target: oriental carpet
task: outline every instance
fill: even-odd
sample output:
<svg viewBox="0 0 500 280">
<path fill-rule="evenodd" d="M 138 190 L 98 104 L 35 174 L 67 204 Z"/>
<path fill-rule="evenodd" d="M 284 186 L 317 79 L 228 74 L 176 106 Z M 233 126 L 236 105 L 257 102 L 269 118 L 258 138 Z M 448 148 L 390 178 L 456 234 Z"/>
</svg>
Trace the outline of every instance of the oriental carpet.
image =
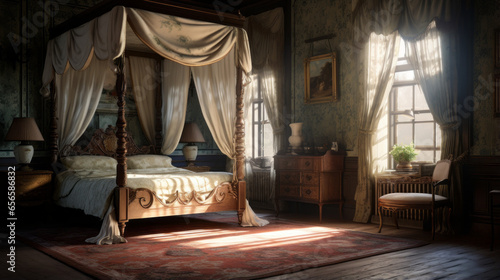
<svg viewBox="0 0 500 280">
<path fill-rule="evenodd" d="M 20 240 L 73 267 L 89 275 L 99 279 L 249 279 L 273 276 L 302 270 L 425 245 L 426 242 L 321 226 L 304 224 L 273 218 L 269 219 L 271 224 L 263 227 L 241 227 L 237 225 L 236 214 L 227 214 L 207 213 L 207 214 L 128 221 L 125 235 L 129 243 L 110 245 L 100 245 L 86 244 L 83 240 L 97 234 L 99 228 L 82 225 L 74 225 L 64 228 L 56 226 L 26 230 L 17 233 Z"/>
</svg>

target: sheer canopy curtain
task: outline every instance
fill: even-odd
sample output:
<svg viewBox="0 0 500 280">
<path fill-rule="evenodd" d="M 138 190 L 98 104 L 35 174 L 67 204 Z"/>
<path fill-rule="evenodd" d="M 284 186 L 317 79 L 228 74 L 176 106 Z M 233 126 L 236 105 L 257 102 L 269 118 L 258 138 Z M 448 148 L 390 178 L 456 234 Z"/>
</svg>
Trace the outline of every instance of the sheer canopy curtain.
<svg viewBox="0 0 500 280">
<path fill-rule="evenodd" d="M 176 148 L 178 144 L 184 127 L 190 80 L 190 68 L 165 58 L 162 63 L 162 127 L 163 141 L 161 151 L 162 154 L 171 154 Z"/>
<path fill-rule="evenodd" d="M 358 135 L 358 169 L 358 184 L 355 195 L 356 207 L 354 221 L 361 222 L 368 222 L 371 216 L 373 205 L 373 196 L 374 174 L 378 168 L 373 152 L 372 148 L 376 143 L 376 131 L 383 113 L 383 109 L 387 102 L 389 93 L 392 87 L 399 48 L 400 39 L 397 30 L 389 35 L 378 35 L 372 32 L 360 58 L 363 70 L 362 95 L 360 117 L 360 127 Z"/>
<path fill-rule="evenodd" d="M 93 117 L 98 105 L 104 86 L 105 81 L 112 79 L 115 75 L 109 66 L 108 60 L 99 60 L 95 55 L 91 55 L 87 67 L 83 67 L 88 71 L 75 70 L 70 66 L 63 75 L 55 74 L 55 86 L 57 90 L 56 100 L 57 104 L 58 132 L 58 146 L 62 149 L 68 145 L 74 145 L 85 131 Z"/>
<path fill-rule="evenodd" d="M 129 56 L 129 69 L 132 85 L 132 91 L 134 95 L 134 99 L 138 113 L 139 120 L 143 131 L 150 144 L 154 145 L 155 137 L 155 113 L 156 93 L 159 86 L 157 76 L 158 70 L 157 61 L 154 59 L 145 57 Z"/>
</svg>

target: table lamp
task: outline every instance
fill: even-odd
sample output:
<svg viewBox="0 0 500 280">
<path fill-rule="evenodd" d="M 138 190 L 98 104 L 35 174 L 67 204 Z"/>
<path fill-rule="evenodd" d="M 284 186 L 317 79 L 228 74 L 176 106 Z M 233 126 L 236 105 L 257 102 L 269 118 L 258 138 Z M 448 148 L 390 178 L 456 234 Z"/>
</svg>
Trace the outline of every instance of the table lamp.
<svg viewBox="0 0 500 280">
<path fill-rule="evenodd" d="M 33 146 L 28 144 L 27 141 L 45 141 L 34 119 L 30 117 L 20 117 L 14 119 L 5 138 L 6 141 L 21 141 L 21 143 L 14 148 L 14 154 L 17 162 L 23 165 L 20 170 L 30 170 L 32 169 L 28 166 L 32 159 L 34 152 Z"/>
<path fill-rule="evenodd" d="M 198 147 L 193 143 L 201 143 L 206 141 L 203 136 L 196 123 L 186 122 L 180 140 L 181 143 L 187 143 L 183 148 L 183 154 L 187 162 L 191 162 L 195 161 L 197 156 L 198 151 Z"/>
</svg>

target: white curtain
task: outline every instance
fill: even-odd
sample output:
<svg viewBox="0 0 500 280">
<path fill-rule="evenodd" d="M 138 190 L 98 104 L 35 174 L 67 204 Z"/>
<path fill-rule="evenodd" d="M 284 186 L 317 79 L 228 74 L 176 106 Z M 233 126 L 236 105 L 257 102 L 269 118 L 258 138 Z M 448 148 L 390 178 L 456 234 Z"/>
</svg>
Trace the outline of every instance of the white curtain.
<svg viewBox="0 0 500 280">
<path fill-rule="evenodd" d="M 231 53 L 222 60 L 210 65 L 191 68 L 194 82 L 199 100 L 203 116 L 218 147 L 221 151 L 231 159 L 235 159 L 235 145 L 234 140 L 235 132 L 236 110 L 236 69 L 234 66 L 234 55 Z"/>
<path fill-rule="evenodd" d="M 244 70 L 247 73 L 251 71 L 251 61 L 248 48 L 248 40 L 245 31 L 235 27 L 228 26 L 166 15 L 138 9 L 126 8 L 128 18 L 128 22 L 136 34 L 146 45 L 157 53 L 164 57 L 179 63 L 189 66 L 199 66 L 211 64 L 222 59 L 237 45 L 237 54 L 238 58 L 237 62 Z"/>
<path fill-rule="evenodd" d="M 53 39 L 48 42 L 43 75 L 42 79 L 43 85 L 41 92 L 47 98 L 49 94 L 48 86 L 54 78 L 55 73 L 62 74 L 70 68 L 80 70 L 85 67 L 85 63 L 95 55 L 98 59 L 111 61 L 124 53 L 126 38 L 126 16 L 124 7 L 115 7 L 113 10 L 76 28 L 72 29 Z M 109 66 L 113 66 L 110 62 Z"/>
<path fill-rule="evenodd" d="M 171 154 L 176 148 L 179 142 L 184 126 L 190 80 L 190 69 L 188 67 L 166 59 L 162 63 L 162 127 L 163 141 L 161 150 L 162 154 Z"/>
<path fill-rule="evenodd" d="M 138 113 L 139 120 L 144 134 L 151 144 L 155 145 L 155 115 L 156 93 L 159 86 L 157 77 L 158 73 L 157 61 L 151 58 L 144 57 L 130 56 L 129 58 L 130 74 L 132 85 L 132 91 L 134 95 L 134 99 Z"/>
<path fill-rule="evenodd" d="M 56 95 L 57 109 L 59 144 L 60 150 L 67 145 L 74 145 L 84 132 L 93 117 L 100 99 L 105 81 L 109 79 L 115 75 L 108 66 L 108 60 L 99 60 L 94 56 L 85 71 L 77 71 L 70 68 L 62 75 L 55 75 L 55 86 L 58 90 Z"/>
<path fill-rule="evenodd" d="M 354 221 L 361 222 L 368 222 L 370 218 L 373 206 L 373 185 L 374 173 L 377 169 L 376 159 L 373 154 L 372 148 L 375 144 L 376 137 L 375 133 L 383 113 L 383 108 L 387 103 L 389 93 L 392 87 L 399 48 L 400 40 L 397 31 L 389 35 L 385 36 L 372 33 L 364 49 L 360 58 L 360 66 L 363 70 L 362 93 L 360 116 L 360 126 L 358 138 L 358 146 L 359 150 L 358 154 L 358 184 L 355 195 L 356 205 L 356 209 Z"/>
<path fill-rule="evenodd" d="M 458 64 L 453 55 L 456 51 L 456 47 L 453 45 L 455 37 L 452 33 L 440 32 L 433 21 L 429 26 L 425 33 L 413 40 L 406 42 L 410 63 L 414 66 L 417 80 L 421 88 L 433 117 L 440 126 L 442 134 L 441 151 L 441 158 L 445 159 L 452 155 L 456 158 L 462 154 L 461 143 L 460 117 L 459 117 L 456 104 L 458 83 L 454 77 L 458 77 Z M 453 204 L 453 211 L 462 214 L 463 208 L 463 199 L 460 169 L 456 165 L 452 165 L 452 183 L 449 187 L 451 188 L 451 200 Z M 437 219 L 438 223 L 436 231 L 444 233 L 450 231 L 446 222 L 440 223 L 446 220 L 449 216 L 441 212 L 442 219 Z M 446 197 L 448 192 L 443 192 Z"/>
</svg>

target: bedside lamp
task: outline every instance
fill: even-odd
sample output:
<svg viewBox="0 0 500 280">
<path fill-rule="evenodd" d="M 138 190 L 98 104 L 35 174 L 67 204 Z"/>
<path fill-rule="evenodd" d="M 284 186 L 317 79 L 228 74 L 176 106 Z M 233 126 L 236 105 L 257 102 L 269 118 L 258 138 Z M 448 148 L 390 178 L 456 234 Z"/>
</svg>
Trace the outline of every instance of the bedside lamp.
<svg viewBox="0 0 500 280">
<path fill-rule="evenodd" d="M 195 161 L 198 151 L 198 147 L 193 143 L 201 143 L 206 141 L 203 136 L 196 123 L 192 123 L 188 122 L 185 125 L 179 142 L 183 143 L 187 143 L 183 148 L 183 154 L 187 162 L 191 162 Z M 192 166 L 192 163 L 188 164 Z"/>
<path fill-rule="evenodd" d="M 27 165 L 31 162 L 34 152 L 33 146 L 28 144 L 27 141 L 45 141 L 34 119 L 29 117 L 20 118 L 14 118 L 14 119 L 5 138 L 6 141 L 21 141 L 20 145 L 16 146 L 14 149 L 14 154 L 17 162 L 23 165 L 22 170 L 28 170 L 32 169 Z"/>
</svg>

